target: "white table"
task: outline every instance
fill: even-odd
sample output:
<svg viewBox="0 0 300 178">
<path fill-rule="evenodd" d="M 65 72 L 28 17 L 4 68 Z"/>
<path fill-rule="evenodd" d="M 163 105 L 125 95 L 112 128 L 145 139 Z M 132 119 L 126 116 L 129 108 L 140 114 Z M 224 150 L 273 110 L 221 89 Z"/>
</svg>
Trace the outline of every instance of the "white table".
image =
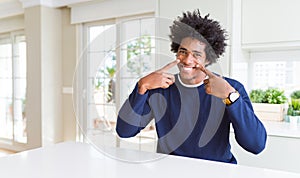
<svg viewBox="0 0 300 178">
<path fill-rule="evenodd" d="M 251 178 L 255 177 L 264 178 L 291 178 L 300 177 L 300 174 L 279 171 L 267 169 L 255 168 L 216 162 L 175 156 L 164 155 L 153 153 L 148 153 L 129 150 L 115 149 L 106 149 L 104 153 L 109 153 L 109 155 L 117 155 L 123 157 L 123 159 L 144 160 L 155 157 L 160 158 L 155 160 L 141 163 L 130 163 L 130 161 L 121 161 L 108 156 L 97 150 L 91 145 L 83 143 L 66 142 L 58 144 L 28 151 L 0 158 L 0 177 L 7 178 L 101 178 L 155 178 L 168 177 L 172 178 L 177 177 L 208 177 L 217 178 L 221 177 L 232 178 Z"/>
</svg>

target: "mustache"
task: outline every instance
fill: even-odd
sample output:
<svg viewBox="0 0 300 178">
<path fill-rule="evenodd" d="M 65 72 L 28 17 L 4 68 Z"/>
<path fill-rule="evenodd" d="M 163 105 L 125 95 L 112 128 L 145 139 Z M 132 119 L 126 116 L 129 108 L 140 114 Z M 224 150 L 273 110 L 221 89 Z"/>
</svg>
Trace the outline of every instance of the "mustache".
<svg viewBox="0 0 300 178">
<path fill-rule="evenodd" d="M 196 68 L 198 66 L 195 64 L 191 65 L 180 63 L 176 64 L 180 67 L 187 67 Z"/>
</svg>

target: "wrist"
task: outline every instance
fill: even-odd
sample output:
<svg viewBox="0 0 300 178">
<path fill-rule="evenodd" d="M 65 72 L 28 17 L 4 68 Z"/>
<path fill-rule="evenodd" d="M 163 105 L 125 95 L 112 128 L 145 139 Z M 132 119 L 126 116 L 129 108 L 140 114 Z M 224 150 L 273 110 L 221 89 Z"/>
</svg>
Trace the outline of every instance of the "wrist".
<svg viewBox="0 0 300 178">
<path fill-rule="evenodd" d="M 228 106 L 232 104 L 237 100 L 238 100 L 238 99 L 240 96 L 239 92 L 235 90 L 235 91 L 228 93 L 230 94 L 226 97 L 228 98 L 223 99 L 223 103 L 227 105 Z"/>
<path fill-rule="evenodd" d="M 146 93 L 147 89 L 141 80 L 143 79 L 141 79 L 138 83 L 138 93 L 142 95 Z"/>
<path fill-rule="evenodd" d="M 228 96 L 232 93 L 236 91 L 235 88 L 234 88 L 230 86 L 231 87 L 227 87 L 227 89 L 223 98 L 224 99 L 228 98 Z"/>
</svg>

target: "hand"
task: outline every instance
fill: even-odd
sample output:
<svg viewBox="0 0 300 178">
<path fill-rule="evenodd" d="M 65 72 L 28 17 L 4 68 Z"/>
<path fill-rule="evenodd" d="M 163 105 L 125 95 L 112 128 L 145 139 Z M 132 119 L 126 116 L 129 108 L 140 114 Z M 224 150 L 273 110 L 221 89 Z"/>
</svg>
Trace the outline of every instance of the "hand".
<svg viewBox="0 0 300 178">
<path fill-rule="evenodd" d="M 167 88 L 175 82 L 175 78 L 173 74 L 170 74 L 166 72 L 180 62 L 179 60 L 176 60 L 168 64 L 162 68 L 154 72 L 153 72 L 146 76 L 140 79 L 138 83 L 138 90 L 139 94 L 145 94 L 147 90 L 149 90 L 159 88 Z"/>
<path fill-rule="evenodd" d="M 226 80 L 221 77 L 216 75 L 207 69 L 203 67 L 204 66 L 198 64 L 199 69 L 205 73 L 208 77 L 209 78 L 204 80 L 204 82 L 207 95 L 208 94 L 210 94 L 222 99 L 224 99 L 228 97 L 229 93 L 234 92 L 235 90 Z"/>
</svg>

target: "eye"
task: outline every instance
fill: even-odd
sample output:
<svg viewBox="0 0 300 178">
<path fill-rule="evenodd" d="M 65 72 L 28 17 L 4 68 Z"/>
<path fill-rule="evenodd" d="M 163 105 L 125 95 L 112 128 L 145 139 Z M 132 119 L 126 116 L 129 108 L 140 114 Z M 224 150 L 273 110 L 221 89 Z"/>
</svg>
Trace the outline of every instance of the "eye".
<svg viewBox="0 0 300 178">
<path fill-rule="evenodd" d="M 194 53 L 194 57 L 197 58 L 201 58 L 201 56 L 202 58 L 201 53 Z"/>
<path fill-rule="evenodd" d="M 182 49 L 180 49 L 179 48 L 178 53 L 182 55 L 187 55 L 187 51 Z"/>
</svg>

